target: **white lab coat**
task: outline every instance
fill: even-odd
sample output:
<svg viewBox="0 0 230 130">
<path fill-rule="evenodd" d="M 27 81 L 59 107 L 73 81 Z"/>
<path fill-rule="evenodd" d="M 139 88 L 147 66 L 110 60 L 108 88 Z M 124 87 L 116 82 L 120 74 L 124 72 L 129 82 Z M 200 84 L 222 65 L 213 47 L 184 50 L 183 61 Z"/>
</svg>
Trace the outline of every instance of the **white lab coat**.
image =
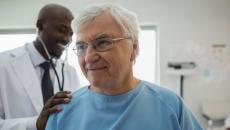
<svg viewBox="0 0 230 130">
<path fill-rule="evenodd" d="M 9 51 L 0 54 L 0 130 L 34 130 L 36 125 L 36 120 L 41 111 L 43 107 L 43 101 L 41 89 L 40 82 L 38 78 L 34 67 L 25 46 Z M 77 77 L 75 69 L 74 69 L 68 65 L 65 65 L 64 72 L 65 75 L 64 90 L 71 90 L 73 91 L 80 87 L 79 85 L 79 81 Z M 61 64 L 60 61 L 55 65 L 61 81 Z M 59 91 L 56 77 L 55 76 L 54 87 L 55 92 Z"/>
</svg>

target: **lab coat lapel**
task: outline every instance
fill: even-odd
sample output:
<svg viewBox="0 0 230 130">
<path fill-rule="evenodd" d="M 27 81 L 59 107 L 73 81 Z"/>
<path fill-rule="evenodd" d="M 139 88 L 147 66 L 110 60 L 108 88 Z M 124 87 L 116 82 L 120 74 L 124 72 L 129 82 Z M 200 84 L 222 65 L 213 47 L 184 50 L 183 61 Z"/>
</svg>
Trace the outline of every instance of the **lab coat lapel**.
<svg viewBox="0 0 230 130">
<path fill-rule="evenodd" d="M 36 74 L 35 68 L 34 68 L 32 63 L 31 62 L 30 58 L 28 54 L 24 53 L 24 55 L 16 56 L 12 62 L 12 66 L 18 77 L 23 85 L 24 89 L 25 87 L 26 92 L 31 100 L 31 101 L 37 112 L 38 113 L 40 113 L 41 110 L 43 105 L 42 97 L 42 93 L 40 87 L 40 83 Z"/>
</svg>

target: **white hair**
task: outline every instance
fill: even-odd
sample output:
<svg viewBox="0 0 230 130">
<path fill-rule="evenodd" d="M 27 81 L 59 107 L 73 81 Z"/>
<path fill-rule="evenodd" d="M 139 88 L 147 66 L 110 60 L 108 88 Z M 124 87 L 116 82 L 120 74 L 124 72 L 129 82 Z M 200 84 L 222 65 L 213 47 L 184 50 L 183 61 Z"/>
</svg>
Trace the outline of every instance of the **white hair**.
<svg viewBox="0 0 230 130">
<path fill-rule="evenodd" d="M 88 22 L 90 22 L 95 18 L 100 15 L 106 12 L 110 13 L 111 15 L 116 21 L 121 28 L 122 32 L 125 37 L 129 37 L 134 40 L 137 40 L 138 42 L 139 34 L 139 26 L 136 14 L 124 8 L 117 4 L 101 4 L 97 5 L 94 5 L 82 10 L 76 19 L 76 30 L 77 32 L 81 30 L 78 30 L 82 25 Z"/>
</svg>

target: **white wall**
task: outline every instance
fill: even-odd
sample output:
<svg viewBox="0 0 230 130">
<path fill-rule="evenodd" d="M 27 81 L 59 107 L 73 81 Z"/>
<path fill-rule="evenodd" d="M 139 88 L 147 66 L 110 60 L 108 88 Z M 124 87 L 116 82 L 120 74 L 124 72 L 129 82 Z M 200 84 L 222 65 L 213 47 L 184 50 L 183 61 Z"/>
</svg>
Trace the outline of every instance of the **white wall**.
<svg viewBox="0 0 230 130">
<path fill-rule="evenodd" d="M 230 100 L 230 80 L 230 57 L 229 59 L 230 54 L 228 50 L 230 50 L 230 0 L 171 0 L 115 0 L 129 9 L 137 13 L 141 24 L 151 23 L 158 26 L 160 49 L 160 83 L 167 86 L 176 91 L 179 85 L 179 77 L 170 75 L 167 72 L 167 61 L 193 61 L 197 64 L 197 68 L 195 72 L 189 76 L 185 76 L 184 86 L 185 88 L 184 94 L 186 103 L 197 116 L 201 122 L 205 125 L 204 120 L 200 115 L 200 104 L 202 100 L 209 99 L 226 99 Z M 25 27 L 33 27 L 35 22 L 38 11 L 44 4 L 48 3 L 48 0 L 45 1 L 25 0 L 0 0 L 0 28 Z M 58 2 L 70 8 L 73 12 L 76 15 L 80 9 L 84 8 L 87 4 L 102 2 L 114 2 L 110 0 L 62 0 L 49 0 L 51 2 Z M 211 47 L 212 44 L 226 44 L 228 53 L 226 57 L 226 62 L 220 63 L 218 58 L 213 58 Z"/>
</svg>

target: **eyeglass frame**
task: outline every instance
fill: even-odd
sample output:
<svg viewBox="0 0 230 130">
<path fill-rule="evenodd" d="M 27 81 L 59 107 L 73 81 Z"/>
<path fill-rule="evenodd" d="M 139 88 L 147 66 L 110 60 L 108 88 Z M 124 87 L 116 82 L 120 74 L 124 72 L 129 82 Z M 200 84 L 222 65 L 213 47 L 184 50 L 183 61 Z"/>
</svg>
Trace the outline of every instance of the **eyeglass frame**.
<svg viewBox="0 0 230 130">
<path fill-rule="evenodd" d="M 93 49 L 98 52 L 104 52 L 108 51 L 113 48 L 113 45 L 118 42 L 122 40 L 131 39 L 131 37 L 122 37 L 114 38 L 109 37 L 105 38 L 100 38 L 103 39 L 111 40 L 111 45 L 110 43 L 111 47 L 109 48 L 107 48 L 103 50 L 102 48 L 102 50 L 98 49 L 97 45 L 95 45 L 96 43 L 95 41 L 99 40 L 97 39 L 90 41 L 95 43 L 93 43 L 87 42 L 80 41 L 76 42 L 74 48 L 72 49 L 77 56 L 81 56 L 85 55 L 85 53 L 89 46 L 92 46 Z M 81 54 L 79 54 L 80 52 L 79 52 L 77 48 L 77 44 L 80 44 L 81 42 L 83 46 L 83 44 L 87 47 L 83 50 L 85 51 L 82 51 Z"/>
</svg>

